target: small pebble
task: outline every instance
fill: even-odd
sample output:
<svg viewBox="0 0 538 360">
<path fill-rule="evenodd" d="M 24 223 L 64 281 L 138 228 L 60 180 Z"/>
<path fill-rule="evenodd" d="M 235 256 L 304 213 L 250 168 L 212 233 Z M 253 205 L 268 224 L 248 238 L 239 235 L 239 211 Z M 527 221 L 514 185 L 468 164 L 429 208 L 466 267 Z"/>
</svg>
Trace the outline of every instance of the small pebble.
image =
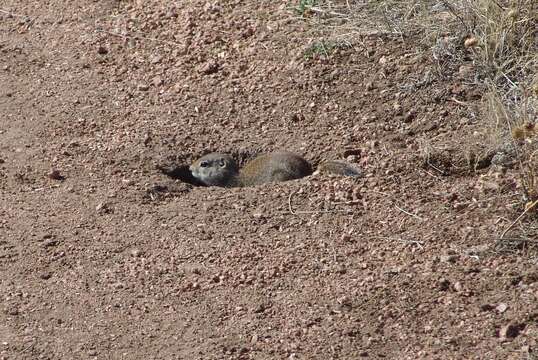
<svg viewBox="0 0 538 360">
<path fill-rule="evenodd" d="M 144 254 L 143 253 L 140 249 L 135 249 L 131 250 L 131 255 L 134 257 L 139 257 Z"/>
<path fill-rule="evenodd" d="M 457 261 L 459 257 L 458 255 L 441 255 L 440 257 L 440 261 L 443 262 L 453 263 Z"/>
<path fill-rule="evenodd" d="M 109 206 L 106 202 L 101 202 L 95 208 L 98 213 L 107 213 L 111 212 L 111 210 Z"/>
<path fill-rule="evenodd" d="M 56 169 L 52 169 L 49 173 L 48 176 L 50 179 L 55 180 L 60 180 L 58 181 L 64 180 L 64 176 L 61 175 L 60 171 Z"/>
<path fill-rule="evenodd" d="M 164 82 L 164 81 L 161 76 L 157 76 L 152 79 L 153 86 L 154 85 L 156 87 L 161 86 Z"/>
<path fill-rule="evenodd" d="M 525 326 L 524 324 L 518 324 L 514 323 L 512 324 L 506 325 L 502 327 L 499 331 L 499 336 L 500 340 L 506 341 L 506 340 L 515 338 L 516 337 L 520 334 L 521 330 L 523 330 Z"/>
<path fill-rule="evenodd" d="M 145 91 L 149 90 L 149 85 L 144 83 L 142 83 L 138 85 L 137 88 L 140 91 Z"/>
<path fill-rule="evenodd" d="M 19 311 L 16 307 L 12 307 L 6 310 L 7 314 L 11 316 L 15 316 L 19 315 Z"/>
<path fill-rule="evenodd" d="M 54 239 L 48 239 L 44 241 L 43 244 L 44 247 L 52 247 L 57 245 L 58 243 L 58 241 Z"/>
<path fill-rule="evenodd" d="M 209 75 L 218 72 L 219 68 L 219 67 L 218 63 L 214 62 L 209 62 L 200 68 L 200 72 L 206 75 Z"/>
<path fill-rule="evenodd" d="M 39 275 L 39 276 L 41 279 L 46 280 L 50 279 L 52 275 L 50 272 L 44 272 Z"/>
<path fill-rule="evenodd" d="M 439 280 L 438 284 L 441 291 L 445 291 L 449 289 L 450 285 L 450 281 L 444 278 L 443 278 Z"/>
<path fill-rule="evenodd" d="M 467 48 L 471 48 L 477 45 L 478 43 L 478 42 L 477 38 L 473 37 L 469 37 L 471 38 L 466 39 L 464 43 L 464 46 Z"/>
<path fill-rule="evenodd" d="M 108 49 L 107 48 L 103 46 L 99 46 L 97 50 L 97 53 L 101 55 L 104 55 L 108 53 Z"/>
<path fill-rule="evenodd" d="M 498 313 L 503 313 L 508 309 L 508 305 L 504 303 L 499 303 L 496 308 L 495 308 Z"/>
</svg>

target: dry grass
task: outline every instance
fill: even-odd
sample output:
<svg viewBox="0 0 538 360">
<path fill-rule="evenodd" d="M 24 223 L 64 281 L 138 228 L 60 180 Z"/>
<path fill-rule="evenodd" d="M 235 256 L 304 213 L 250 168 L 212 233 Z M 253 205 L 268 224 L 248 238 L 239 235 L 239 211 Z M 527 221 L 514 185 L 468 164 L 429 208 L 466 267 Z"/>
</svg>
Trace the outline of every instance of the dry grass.
<svg viewBox="0 0 538 360">
<path fill-rule="evenodd" d="M 496 83 L 506 83 L 510 86 L 517 85 L 520 80 L 536 73 L 538 39 L 538 3 L 534 0 L 457 0 L 453 1 L 437 0 L 360 0 L 299 0 L 296 9 L 300 9 L 301 16 L 312 24 L 317 31 L 335 38 L 343 38 L 352 43 L 359 37 L 366 35 L 390 35 L 403 37 L 412 34 L 421 40 L 419 44 L 432 50 L 434 57 L 440 58 L 450 56 L 457 60 L 457 50 L 463 47 L 465 39 L 474 38 L 474 42 L 468 44 L 481 71 Z"/>
</svg>

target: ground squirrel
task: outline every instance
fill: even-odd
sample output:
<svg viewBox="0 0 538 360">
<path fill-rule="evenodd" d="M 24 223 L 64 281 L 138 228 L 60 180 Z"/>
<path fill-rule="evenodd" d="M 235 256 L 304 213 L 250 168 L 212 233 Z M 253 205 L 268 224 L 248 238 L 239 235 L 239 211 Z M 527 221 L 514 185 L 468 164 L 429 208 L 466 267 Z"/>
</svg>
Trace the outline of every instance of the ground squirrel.
<svg viewBox="0 0 538 360">
<path fill-rule="evenodd" d="M 237 187 L 250 186 L 273 182 L 279 182 L 301 178 L 313 174 L 311 165 L 302 157 L 293 153 L 285 151 L 278 151 L 271 153 L 261 155 L 249 162 L 240 170 L 237 164 L 231 155 L 219 153 L 211 153 L 204 156 L 195 161 L 189 168 L 194 178 L 206 186 Z M 328 161 L 320 163 L 315 173 L 326 172 L 349 176 L 357 176 L 361 173 L 353 166 L 343 161 Z"/>
</svg>

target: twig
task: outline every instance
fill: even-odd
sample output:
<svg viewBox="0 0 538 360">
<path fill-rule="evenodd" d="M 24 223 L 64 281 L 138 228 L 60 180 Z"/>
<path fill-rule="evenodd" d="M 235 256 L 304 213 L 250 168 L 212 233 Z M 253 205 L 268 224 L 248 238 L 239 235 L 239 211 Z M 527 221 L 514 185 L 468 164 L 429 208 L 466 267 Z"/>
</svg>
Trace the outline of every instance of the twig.
<svg viewBox="0 0 538 360">
<path fill-rule="evenodd" d="M 406 214 L 422 221 L 424 221 L 424 219 L 415 214 L 409 212 L 404 209 L 399 207 L 400 206 L 394 205 L 397 209 Z"/>
<path fill-rule="evenodd" d="M 422 169 L 422 171 L 426 173 L 428 175 L 440 181 L 444 182 L 445 180 L 427 171 Z"/>
<path fill-rule="evenodd" d="M 441 175 L 445 175 L 446 177 L 446 171 L 442 170 L 430 163 L 429 158 L 427 161 L 427 165 L 429 166 L 440 173 Z"/>
<path fill-rule="evenodd" d="M 469 103 L 458 100 L 454 97 L 450 97 L 452 98 L 448 99 L 460 105 L 466 106 L 470 106 L 470 104 Z"/>
<path fill-rule="evenodd" d="M 293 191 L 292 191 L 289 196 L 288 199 L 288 203 L 289 211 L 292 215 L 296 215 L 297 214 L 293 211 L 292 204 L 292 196 L 293 196 L 295 192 Z"/>
<path fill-rule="evenodd" d="M 524 217 L 528 212 L 538 205 L 538 200 L 535 200 L 522 212 L 510 226 L 505 229 L 501 235 L 500 239 L 502 240 L 508 231 L 510 231 L 520 219 Z"/>
</svg>

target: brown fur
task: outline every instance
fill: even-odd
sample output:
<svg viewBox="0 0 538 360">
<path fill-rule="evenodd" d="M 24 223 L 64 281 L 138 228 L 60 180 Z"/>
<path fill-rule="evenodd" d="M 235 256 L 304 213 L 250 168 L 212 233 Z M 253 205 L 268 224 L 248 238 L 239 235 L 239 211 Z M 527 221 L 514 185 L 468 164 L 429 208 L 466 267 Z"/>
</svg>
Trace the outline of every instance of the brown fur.
<svg viewBox="0 0 538 360">
<path fill-rule="evenodd" d="M 195 178 L 202 183 L 208 186 L 235 187 L 250 186 L 273 182 L 279 182 L 302 178 L 312 174 L 312 169 L 309 163 L 302 157 L 293 153 L 285 151 L 279 151 L 262 155 L 249 162 L 240 170 L 231 156 L 227 154 L 211 153 L 202 157 L 193 163 L 190 167 L 190 171 Z M 355 176 L 359 174 L 355 168 L 346 162 L 334 161 L 329 161 L 321 164 L 318 169 L 327 172 L 350 176 Z"/>
</svg>

